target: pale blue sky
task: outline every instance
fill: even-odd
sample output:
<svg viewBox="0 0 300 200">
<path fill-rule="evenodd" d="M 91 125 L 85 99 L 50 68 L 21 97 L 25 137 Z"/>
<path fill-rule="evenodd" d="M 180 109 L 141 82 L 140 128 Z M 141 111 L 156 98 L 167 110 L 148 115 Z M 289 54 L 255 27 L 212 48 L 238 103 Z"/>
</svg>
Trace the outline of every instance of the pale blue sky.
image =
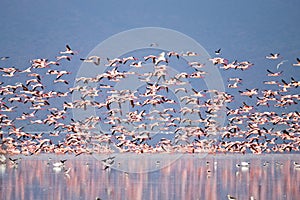
<svg viewBox="0 0 300 200">
<path fill-rule="evenodd" d="M 217 0 L 207 1 L 194 0 L 190 1 L 176 1 L 172 0 L 162 1 L 157 0 L 147 1 L 134 0 L 120 1 L 91 1 L 69 0 L 65 1 L 5 0 L 1 1 L 0 16 L 1 27 L 0 32 L 0 56 L 7 56 L 11 58 L 5 62 L 5 66 L 14 66 L 21 69 L 25 69 L 30 65 L 29 60 L 36 58 L 45 58 L 54 59 L 67 43 L 74 49 L 79 51 L 79 55 L 75 57 L 67 70 L 73 72 L 69 77 L 71 85 L 81 64 L 80 57 L 84 57 L 97 45 L 109 37 L 120 32 L 135 28 L 148 27 L 159 27 L 173 29 L 189 36 L 194 39 L 200 44 L 213 56 L 216 49 L 222 48 L 222 55 L 231 61 L 236 59 L 240 61 L 248 60 L 256 65 L 246 72 L 235 71 L 227 72 L 221 71 L 225 81 L 230 77 L 241 76 L 244 80 L 242 88 L 265 87 L 262 83 L 266 76 L 266 68 L 276 72 L 277 61 L 271 61 L 264 58 L 270 53 L 281 53 L 284 59 L 289 60 L 281 68 L 284 72 L 282 78 L 288 80 L 292 76 L 298 80 L 300 68 L 290 66 L 300 55 L 300 29 L 298 25 L 300 1 L 296 0 L 285 1 L 279 0 L 260 1 L 232 0 L 221 1 Z M 11 79 L 6 81 L 13 83 L 17 79 Z"/>
<path fill-rule="evenodd" d="M 11 0 L 1 1 L 0 15 L 1 29 L 0 54 L 15 57 L 23 57 L 27 58 L 42 56 L 51 57 L 67 43 L 80 51 L 81 55 L 85 55 L 100 42 L 112 35 L 129 29 L 148 26 L 155 26 L 173 29 L 181 32 L 195 39 L 211 53 L 218 48 L 222 48 L 224 55 L 233 58 L 245 58 L 258 60 L 270 52 L 280 52 L 289 59 L 299 56 L 300 36 L 300 30 L 297 24 L 300 15 L 299 12 L 300 2 L 296 0 L 286 1 L 277 0 L 269 1 L 240 1 L 236 0 L 218 1 L 170 1 L 138 1 L 134 0 L 122 1 L 55 1 Z"/>
<path fill-rule="evenodd" d="M 0 33 L 0 56 L 11 56 L 9 64 L 21 66 L 27 65 L 29 60 L 35 58 L 54 58 L 61 49 L 68 43 L 74 49 L 79 51 L 79 57 L 84 57 L 98 44 L 114 34 L 134 28 L 147 27 L 160 27 L 173 29 L 191 37 L 199 43 L 212 55 L 215 49 L 222 48 L 222 55 L 232 61 L 236 59 L 240 60 L 248 60 L 254 63 L 256 67 L 242 74 L 251 75 L 258 75 L 261 80 L 265 78 L 266 68 L 275 69 L 277 62 L 271 62 L 265 59 L 266 54 L 279 52 L 286 60 L 284 77 L 288 78 L 292 75 L 297 75 L 300 71 L 290 66 L 300 54 L 300 29 L 298 25 L 300 1 L 296 0 L 285 1 L 277 0 L 259 1 L 232 0 L 222 1 L 217 0 L 209 1 L 175 1 L 171 0 L 163 1 L 139 1 L 135 0 L 121 1 L 84 1 L 74 0 L 60 1 L 6 0 L 1 2 L 0 15 L 1 28 Z M 72 70 L 76 71 L 82 63 L 76 58 L 72 63 Z M 256 80 L 250 79 L 248 83 L 254 87 L 259 87 Z M 224 76 L 232 75 L 225 72 Z"/>
</svg>

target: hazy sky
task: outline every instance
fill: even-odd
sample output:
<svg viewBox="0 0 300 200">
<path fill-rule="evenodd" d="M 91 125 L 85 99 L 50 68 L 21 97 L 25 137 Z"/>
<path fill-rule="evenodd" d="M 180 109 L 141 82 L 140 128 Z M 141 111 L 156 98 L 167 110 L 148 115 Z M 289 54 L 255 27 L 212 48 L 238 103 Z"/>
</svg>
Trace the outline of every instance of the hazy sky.
<svg viewBox="0 0 300 200">
<path fill-rule="evenodd" d="M 183 33 L 198 41 L 212 56 L 217 48 L 222 48 L 222 55 L 230 60 L 248 60 L 254 63 L 255 67 L 243 74 L 259 76 L 260 80 L 265 79 L 266 68 L 276 71 L 276 62 L 270 62 L 264 58 L 270 53 L 281 53 L 284 59 L 289 60 L 281 67 L 286 69 L 283 78 L 289 78 L 297 75 L 300 71 L 290 66 L 300 55 L 300 29 L 298 25 L 300 1 L 296 0 L 283 1 L 279 0 L 262 1 L 258 0 L 250 1 L 231 0 L 221 1 L 214 0 L 210 1 L 176 1 L 172 0 L 164 1 L 153 0 L 149 1 L 128 0 L 124 1 L 102 1 L 98 0 L 88 1 L 61 1 L 6 0 L 1 1 L 0 16 L 1 27 L 0 32 L 0 56 L 10 56 L 11 60 L 7 63 L 24 69 L 30 59 L 39 58 L 53 58 L 68 44 L 74 49 L 79 50 L 79 57 L 84 57 L 97 45 L 109 37 L 120 32 L 135 28 L 148 27 L 159 27 L 172 29 Z M 68 70 L 76 72 L 79 68 L 81 63 L 79 59 L 75 59 Z M 254 87 L 258 87 L 256 79 L 251 79 L 247 82 Z M 225 76 L 231 76 L 228 72 Z"/>
<path fill-rule="evenodd" d="M 236 0 L 216 1 L 218 0 L 202 1 L 197 0 L 189 1 L 176 1 L 172 0 L 162 1 L 155 0 L 149 1 L 132 0 L 122 1 L 102 1 L 98 0 L 88 1 L 75 0 L 65 1 L 55 0 L 51 1 L 15 0 L 1 0 L 0 17 L 1 28 L 0 33 L 0 56 L 7 56 L 11 57 L 4 65 L 25 69 L 30 65 L 29 60 L 36 58 L 45 58 L 54 59 L 58 52 L 64 50 L 66 44 L 79 51 L 79 55 L 74 59 L 67 70 L 74 72 L 68 77 L 73 79 L 81 64 L 80 57 L 84 57 L 97 45 L 114 34 L 135 28 L 148 27 L 159 27 L 173 29 L 189 36 L 194 39 L 200 44 L 213 56 L 216 49 L 222 48 L 222 55 L 231 61 L 237 60 L 242 61 L 247 60 L 255 64 L 251 69 L 244 72 L 221 72 L 225 81 L 228 77 L 240 76 L 244 79 L 243 88 L 263 87 L 262 82 L 266 77 L 266 68 L 276 72 L 276 66 L 279 61 L 270 61 L 264 57 L 270 53 L 280 53 L 287 62 L 281 68 L 284 72 L 282 78 L 290 80 L 291 75 L 298 80 L 300 69 L 290 65 L 296 61 L 296 57 L 300 57 L 300 29 L 298 25 L 300 1 L 296 0 L 283 1 L 279 0 L 265 1 L 256 0 L 252 1 Z M 8 81 L 15 82 L 15 78 Z"/>
<path fill-rule="evenodd" d="M 300 15 L 299 10 L 300 2 L 296 0 L 284 1 L 279 0 L 267 1 L 243 1 L 233 0 L 219 1 L 215 0 L 211 1 L 176 1 L 172 0 L 164 1 L 153 0 L 147 1 L 128 0 L 124 1 L 61 1 L 5 0 L 1 1 L 0 16 L 1 27 L 0 32 L 0 55 L 5 55 L 17 58 L 50 57 L 63 48 L 66 43 L 70 44 L 74 49 L 78 49 L 81 55 L 85 55 L 100 42 L 114 34 L 130 29 L 150 26 L 169 28 L 179 31 L 193 38 L 201 44 L 212 54 L 215 49 L 222 48 L 224 56 L 234 59 L 248 59 L 259 62 L 267 54 L 271 52 L 281 52 L 288 60 L 300 56 L 300 30 L 297 24 Z"/>
</svg>

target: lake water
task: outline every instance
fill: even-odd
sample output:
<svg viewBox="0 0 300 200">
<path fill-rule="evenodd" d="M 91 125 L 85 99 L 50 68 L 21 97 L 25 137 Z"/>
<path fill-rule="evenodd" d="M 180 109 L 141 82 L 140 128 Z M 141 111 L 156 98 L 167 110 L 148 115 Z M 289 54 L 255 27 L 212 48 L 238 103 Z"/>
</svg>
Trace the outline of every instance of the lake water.
<svg viewBox="0 0 300 200">
<path fill-rule="evenodd" d="M 154 199 L 228 199 L 227 195 L 240 199 L 292 199 L 300 199 L 300 168 L 295 167 L 294 162 L 300 162 L 300 155 L 294 154 L 241 155 L 171 154 L 155 154 L 149 155 L 139 154 L 117 154 L 115 155 L 81 155 L 76 157 L 72 156 L 42 155 L 21 158 L 15 167 L 8 159 L 7 164 L 0 165 L 0 199 L 87 199 Z M 52 164 L 67 158 L 64 168 L 54 169 Z M 249 166 L 241 167 L 242 162 L 249 162 Z M 102 160 L 108 158 L 106 164 Z"/>
</svg>

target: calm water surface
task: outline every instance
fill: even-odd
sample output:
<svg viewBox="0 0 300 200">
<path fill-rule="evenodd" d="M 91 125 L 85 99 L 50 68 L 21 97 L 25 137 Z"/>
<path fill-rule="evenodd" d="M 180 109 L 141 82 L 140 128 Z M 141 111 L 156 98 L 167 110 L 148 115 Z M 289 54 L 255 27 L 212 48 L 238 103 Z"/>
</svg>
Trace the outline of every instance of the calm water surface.
<svg viewBox="0 0 300 200">
<path fill-rule="evenodd" d="M 77 157 L 69 156 L 44 155 L 29 157 L 22 157 L 17 166 L 13 166 L 10 161 L 0 166 L 0 199 L 94 199 L 98 198 L 103 199 L 199 199 L 227 199 L 227 194 L 240 199 L 250 199 L 251 195 L 255 199 L 300 199 L 300 168 L 295 167 L 294 162 L 300 162 L 300 155 L 293 154 L 275 155 L 178 155 L 163 154 L 155 155 L 111 154 L 113 162 L 110 167 L 104 170 L 105 166 L 101 160 L 109 157 L 108 155 L 90 156 L 81 155 Z M 60 170 L 53 169 L 53 163 L 66 158 L 65 167 Z M 239 166 L 243 162 L 250 162 L 248 167 Z"/>
</svg>

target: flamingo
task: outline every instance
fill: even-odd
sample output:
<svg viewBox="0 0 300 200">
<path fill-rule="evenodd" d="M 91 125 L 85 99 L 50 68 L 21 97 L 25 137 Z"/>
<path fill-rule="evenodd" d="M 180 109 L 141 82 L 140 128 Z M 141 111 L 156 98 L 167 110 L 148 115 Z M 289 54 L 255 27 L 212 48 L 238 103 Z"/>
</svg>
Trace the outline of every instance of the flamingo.
<svg viewBox="0 0 300 200">
<path fill-rule="evenodd" d="M 59 61 L 65 59 L 69 61 L 71 61 L 71 56 L 63 55 L 62 56 L 58 56 L 56 57 L 57 61 Z"/>
<path fill-rule="evenodd" d="M 95 65 L 99 65 L 100 63 L 101 58 L 97 56 L 90 56 L 87 58 L 80 58 L 81 61 L 85 62 L 94 63 Z"/>
<path fill-rule="evenodd" d="M 139 60 L 133 56 L 128 56 L 130 57 L 124 58 L 122 59 L 122 63 L 125 64 L 127 63 L 125 62 L 128 62 L 130 60 L 134 61 Z"/>
<path fill-rule="evenodd" d="M 270 73 L 266 75 L 268 76 L 275 77 L 276 77 L 281 75 L 283 71 L 277 72 L 276 73 L 269 70 L 266 71 Z"/>
<path fill-rule="evenodd" d="M 174 51 L 171 51 L 166 54 L 170 57 L 173 56 L 176 56 L 178 60 L 180 58 L 180 54 Z"/>
<path fill-rule="evenodd" d="M 166 53 L 165 52 L 161 52 L 155 59 L 155 62 L 154 63 L 156 67 L 160 62 L 164 62 L 168 63 L 168 60 L 165 56 Z"/>
<path fill-rule="evenodd" d="M 9 59 L 11 57 L 5 56 L 1 57 L 0 56 L 0 60 L 4 61 L 5 60 Z"/>
<path fill-rule="evenodd" d="M 199 56 L 199 54 L 195 52 L 190 51 L 186 51 L 188 52 L 182 54 L 182 56 Z"/>
<path fill-rule="evenodd" d="M 238 82 L 234 82 L 236 83 L 230 84 L 229 83 L 227 87 L 230 88 L 238 88 L 239 86 L 238 87 Z"/>
<path fill-rule="evenodd" d="M 214 65 L 219 64 L 227 65 L 228 64 L 228 60 L 224 58 L 218 57 L 214 57 L 216 58 L 209 58 L 208 60 L 212 62 Z"/>
<path fill-rule="evenodd" d="M 26 69 L 19 72 L 21 73 L 31 73 L 32 66 L 31 66 Z"/>
<path fill-rule="evenodd" d="M 298 62 L 291 65 L 295 66 L 300 66 L 300 59 L 298 58 L 296 58 L 297 61 Z"/>
<path fill-rule="evenodd" d="M 221 52 L 221 48 L 220 48 L 214 52 L 216 53 L 214 54 L 219 55 Z"/>
<path fill-rule="evenodd" d="M 123 60 L 118 58 L 111 59 L 107 58 L 108 64 L 104 65 L 107 66 L 108 66 L 112 67 L 113 65 L 113 67 L 119 65 L 117 64 L 122 64 Z"/>
<path fill-rule="evenodd" d="M 68 85 L 70 83 L 66 80 L 62 79 L 57 79 L 52 82 L 57 83 L 64 83 Z"/>
<path fill-rule="evenodd" d="M 73 55 L 79 53 L 77 51 L 73 51 L 67 43 L 66 48 L 66 50 L 65 51 L 61 51 L 58 53 L 63 54 L 69 54 Z"/>
<path fill-rule="evenodd" d="M 138 61 L 140 62 L 134 62 L 131 64 L 129 65 L 136 68 L 140 68 L 144 66 L 142 64 L 146 63 L 142 61 Z"/>
<path fill-rule="evenodd" d="M 275 60 L 279 58 L 280 58 L 280 54 L 278 53 L 269 53 L 271 54 L 265 57 L 268 59 Z"/>
</svg>

